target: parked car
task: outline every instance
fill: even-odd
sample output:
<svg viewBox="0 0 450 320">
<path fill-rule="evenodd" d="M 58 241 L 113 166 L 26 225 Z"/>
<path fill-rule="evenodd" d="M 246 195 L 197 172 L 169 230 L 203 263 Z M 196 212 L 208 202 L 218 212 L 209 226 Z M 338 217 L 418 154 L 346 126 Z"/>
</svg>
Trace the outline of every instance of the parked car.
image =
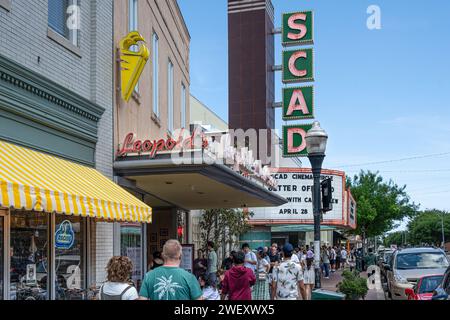
<svg viewBox="0 0 450 320">
<path fill-rule="evenodd" d="M 432 298 L 432 300 L 450 300 L 450 266 L 446 271 L 443 277 L 441 284 L 437 287 L 433 293 Z"/>
<path fill-rule="evenodd" d="M 389 267 L 390 263 L 390 261 L 394 253 L 394 250 L 390 249 L 383 251 L 382 259 L 379 261 L 380 273 L 381 280 L 384 290 L 387 291 L 387 272 L 386 267 Z"/>
<path fill-rule="evenodd" d="M 433 293 L 436 289 L 441 283 L 445 275 L 431 275 L 429 276 L 425 276 L 420 278 L 417 283 L 412 289 L 408 288 L 404 290 L 409 300 L 432 300 Z"/>
<path fill-rule="evenodd" d="M 449 261 L 443 250 L 437 248 L 427 247 L 423 247 L 419 248 L 409 248 L 396 250 L 391 259 L 390 264 L 385 266 L 387 277 L 387 282 L 388 296 L 395 300 L 407 300 L 408 298 L 405 292 L 405 289 L 412 289 L 417 283 L 420 278 L 427 275 L 444 274 L 449 265 Z"/>
</svg>

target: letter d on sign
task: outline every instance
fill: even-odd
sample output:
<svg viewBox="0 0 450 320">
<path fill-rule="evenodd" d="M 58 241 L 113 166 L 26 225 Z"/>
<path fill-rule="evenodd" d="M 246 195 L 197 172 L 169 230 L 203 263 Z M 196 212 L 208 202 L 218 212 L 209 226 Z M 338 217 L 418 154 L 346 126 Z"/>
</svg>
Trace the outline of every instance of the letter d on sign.
<svg viewBox="0 0 450 320">
<path fill-rule="evenodd" d="M 284 157 L 288 157 L 307 156 L 306 143 L 305 137 L 308 131 L 313 127 L 310 123 L 306 125 L 301 125 L 283 126 L 283 145 Z"/>
</svg>

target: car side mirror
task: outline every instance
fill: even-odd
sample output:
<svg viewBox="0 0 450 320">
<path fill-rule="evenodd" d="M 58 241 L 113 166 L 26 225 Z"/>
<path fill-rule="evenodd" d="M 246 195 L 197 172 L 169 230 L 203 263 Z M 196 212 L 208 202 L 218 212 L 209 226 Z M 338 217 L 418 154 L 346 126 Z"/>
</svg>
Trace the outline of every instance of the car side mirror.
<svg viewBox="0 0 450 320">
<path fill-rule="evenodd" d="M 435 290 L 432 297 L 432 300 L 448 300 L 449 298 L 449 296 L 445 290 L 441 288 L 439 288 Z"/>
</svg>

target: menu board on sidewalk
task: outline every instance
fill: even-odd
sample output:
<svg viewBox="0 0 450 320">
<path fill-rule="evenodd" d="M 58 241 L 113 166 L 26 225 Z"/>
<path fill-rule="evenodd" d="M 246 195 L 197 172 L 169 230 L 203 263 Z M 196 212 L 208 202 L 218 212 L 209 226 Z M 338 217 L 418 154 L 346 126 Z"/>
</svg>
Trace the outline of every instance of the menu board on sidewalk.
<svg viewBox="0 0 450 320">
<path fill-rule="evenodd" d="M 181 268 L 191 273 L 193 272 L 194 251 L 194 245 L 192 244 L 183 244 L 182 247 L 182 258 L 181 262 L 180 267 Z"/>
</svg>

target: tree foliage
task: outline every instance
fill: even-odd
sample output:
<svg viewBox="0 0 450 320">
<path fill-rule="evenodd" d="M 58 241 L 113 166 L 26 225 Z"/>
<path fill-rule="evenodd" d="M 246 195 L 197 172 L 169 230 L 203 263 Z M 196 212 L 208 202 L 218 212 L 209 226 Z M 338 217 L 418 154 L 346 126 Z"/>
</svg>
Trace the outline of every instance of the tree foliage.
<svg viewBox="0 0 450 320">
<path fill-rule="evenodd" d="M 433 244 L 437 245 L 441 244 L 442 240 L 442 218 L 444 218 L 444 233 L 446 241 L 450 241 L 450 213 L 437 210 L 427 210 L 420 213 L 411 220 L 408 225 L 408 242 L 415 245 L 427 244 L 431 245 Z"/>
<path fill-rule="evenodd" d="M 405 236 L 404 232 L 400 231 L 396 231 L 398 232 L 393 232 L 386 235 L 383 242 L 384 246 L 389 247 L 392 245 L 397 245 L 399 246 L 403 244 L 404 242 Z"/>
<path fill-rule="evenodd" d="M 253 216 L 253 213 L 248 213 L 238 209 L 211 209 L 204 212 L 200 220 L 199 224 L 201 231 L 201 235 L 202 243 L 206 246 L 207 241 L 214 241 L 216 248 L 222 244 L 231 247 L 235 246 L 235 241 L 241 235 L 247 232 L 251 227 L 248 222 L 249 217 Z"/>
<path fill-rule="evenodd" d="M 417 211 L 418 206 L 411 202 L 409 197 L 405 191 L 406 186 L 400 187 L 391 180 L 386 181 L 377 173 L 361 171 L 359 174 L 347 179 L 347 185 L 349 186 L 357 204 L 357 228 L 353 233 L 368 237 L 379 236 L 394 228 L 396 223 L 406 217 L 413 217 Z"/>
</svg>

